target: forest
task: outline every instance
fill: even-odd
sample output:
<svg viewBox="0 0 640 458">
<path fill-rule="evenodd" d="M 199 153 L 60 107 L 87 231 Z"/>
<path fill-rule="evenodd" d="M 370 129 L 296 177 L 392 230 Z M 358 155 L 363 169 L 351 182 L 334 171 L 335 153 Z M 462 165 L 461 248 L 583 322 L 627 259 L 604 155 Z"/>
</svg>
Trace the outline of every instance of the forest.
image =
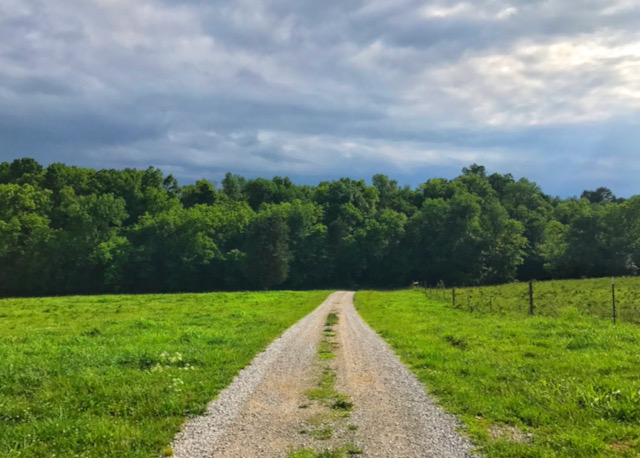
<svg viewBox="0 0 640 458">
<path fill-rule="evenodd" d="M 56 163 L 44 167 L 31 157 L 0 163 L 0 295 L 6 296 L 286 289 L 351 288 L 368 287 L 385 288 L 404 287 L 416 281 L 430 285 L 463 286 L 495 284 L 513 281 L 628 275 L 636 275 L 640 261 L 640 195 L 621 200 L 605 187 L 585 191 L 578 197 L 563 199 L 545 194 L 536 184 L 524 178 L 516 180 L 511 174 L 487 174 L 484 166 L 472 164 L 454 179 L 432 178 L 413 189 L 378 173 L 370 182 L 342 178 L 312 186 L 295 184 L 287 177 L 247 179 L 229 172 L 219 184 L 202 178 L 194 184 L 180 185 L 175 178 L 152 166 L 145 170 L 90 169 Z"/>
</svg>

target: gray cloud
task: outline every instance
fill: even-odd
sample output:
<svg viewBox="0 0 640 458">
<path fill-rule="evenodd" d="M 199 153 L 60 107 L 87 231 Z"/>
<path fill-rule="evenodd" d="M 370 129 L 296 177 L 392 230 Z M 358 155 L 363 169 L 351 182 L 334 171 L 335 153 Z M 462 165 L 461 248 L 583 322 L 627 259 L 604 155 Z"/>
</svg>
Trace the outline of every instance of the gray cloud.
<svg viewBox="0 0 640 458">
<path fill-rule="evenodd" d="M 183 1 L 153 0 L 71 0 L 54 4 L 40 0 L 5 0 L 0 6 L 0 160 L 30 155 L 45 163 L 60 161 L 96 167 L 156 166 L 185 180 L 218 179 L 228 170 L 250 176 L 287 175 L 307 183 L 339 176 L 368 177 L 381 171 L 412 185 L 436 175 L 453 176 L 472 161 L 484 164 L 491 170 L 524 175 L 538 182 L 548 192 L 563 195 L 579 194 L 583 188 L 605 185 L 622 195 L 636 193 L 640 112 L 640 8 L 634 0 L 587 0 L 568 2 L 487 0 L 475 2 L 352 0 L 317 2 L 295 0 Z"/>
</svg>

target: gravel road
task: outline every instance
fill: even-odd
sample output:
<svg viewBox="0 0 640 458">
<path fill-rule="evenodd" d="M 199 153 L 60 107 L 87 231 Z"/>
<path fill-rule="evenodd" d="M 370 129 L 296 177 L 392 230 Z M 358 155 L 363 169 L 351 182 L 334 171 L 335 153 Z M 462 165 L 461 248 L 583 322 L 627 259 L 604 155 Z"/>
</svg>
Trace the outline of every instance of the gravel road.
<svg viewBox="0 0 640 458">
<path fill-rule="evenodd" d="M 263 352 L 259 354 L 209 406 L 205 415 L 189 420 L 171 445 L 177 458 L 224 457 L 283 457 L 300 450 L 342 450 L 361 451 L 363 457 L 472 457 L 472 445 L 456 432 L 460 425 L 454 417 L 445 413 L 427 396 L 425 387 L 405 367 L 384 341 L 361 319 L 353 307 L 353 292 L 338 292 L 329 296 L 317 309 L 290 328 Z M 310 399 L 309 391 L 319 386 L 320 380 L 329 381 L 336 395 L 348 401 L 349 411 L 341 413 L 326 400 Z M 318 358 L 318 346 L 321 341 L 332 350 L 330 359 Z M 338 316 L 337 323 L 329 328 L 325 323 L 330 312 Z"/>
</svg>

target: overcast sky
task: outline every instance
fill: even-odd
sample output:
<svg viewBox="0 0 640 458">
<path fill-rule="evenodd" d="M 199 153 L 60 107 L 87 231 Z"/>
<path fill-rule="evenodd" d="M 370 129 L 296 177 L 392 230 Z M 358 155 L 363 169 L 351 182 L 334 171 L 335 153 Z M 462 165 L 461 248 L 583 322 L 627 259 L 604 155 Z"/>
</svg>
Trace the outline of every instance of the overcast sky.
<svg viewBox="0 0 640 458">
<path fill-rule="evenodd" d="M 394 0 L 0 0 L 0 161 L 32 156 L 44 164 L 56 162 L 99 168 L 157 167 L 176 176 L 183 185 L 201 178 L 220 181 L 226 170 L 249 177 L 290 176 L 295 182 L 312 184 L 343 176 L 370 179 L 374 173 L 384 173 L 404 184 L 416 185 L 434 176 L 452 178 L 472 162 L 485 165 L 488 171 L 524 176 L 538 183 L 545 192 L 566 197 L 605 185 L 621 197 L 640 193 L 640 0 L 535 1 L 477 0 L 467 2 Z"/>
</svg>

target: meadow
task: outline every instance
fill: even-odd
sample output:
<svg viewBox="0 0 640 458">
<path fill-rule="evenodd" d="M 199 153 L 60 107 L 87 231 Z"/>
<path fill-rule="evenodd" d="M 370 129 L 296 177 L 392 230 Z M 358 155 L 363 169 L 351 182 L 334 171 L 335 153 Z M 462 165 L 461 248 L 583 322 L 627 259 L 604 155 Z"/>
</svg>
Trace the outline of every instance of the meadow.
<svg viewBox="0 0 640 458">
<path fill-rule="evenodd" d="M 97 296 L 0 300 L 0 457 L 78 456 L 85 457 L 145 457 L 172 454 L 169 444 L 186 417 L 203 413 L 207 403 L 217 395 L 250 360 L 288 327 L 318 306 L 329 293 L 325 291 L 306 292 L 226 293 L 166 295 Z"/>
<path fill-rule="evenodd" d="M 468 302 L 477 305 L 470 314 L 464 294 L 458 308 L 452 308 L 450 295 L 437 297 L 442 291 L 426 292 L 420 289 L 391 292 L 362 291 L 355 294 L 356 307 L 362 316 L 392 347 L 447 411 L 456 414 L 465 426 L 466 432 L 479 447 L 480 452 L 489 457 L 631 457 L 640 455 L 640 328 L 633 324 L 612 322 L 599 316 L 598 304 L 588 305 L 588 293 L 580 300 L 576 299 L 576 290 L 585 290 L 600 281 L 536 283 L 536 289 L 553 297 L 532 316 L 527 316 L 528 292 L 525 284 L 476 290 Z M 508 289 L 518 287 L 526 291 L 527 297 L 511 297 Z M 480 305 L 488 302 L 488 290 L 495 297 L 491 309 Z M 557 285 L 561 288 L 546 290 L 542 287 Z"/>
<path fill-rule="evenodd" d="M 560 280 L 533 282 L 534 314 L 553 317 L 558 317 L 566 307 L 576 308 L 581 314 L 611 320 L 613 316 L 611 278 L 594 278 L 596 279 Z M 502 285 L 460 288 L 455 288 L 456 308 L 477 313 L 491 313 L 524 315 L 529 313 L 529 285 L 525 282 L 517 282 Z M 615 285 L 615 297 L 617 321 L 640 324 L 640 277 L 619 277 L 614 279 Z M 434 288 L 424 290 L 431 298 L 445 300 L 453 305 L 451 289 Z"/>
</svg>

